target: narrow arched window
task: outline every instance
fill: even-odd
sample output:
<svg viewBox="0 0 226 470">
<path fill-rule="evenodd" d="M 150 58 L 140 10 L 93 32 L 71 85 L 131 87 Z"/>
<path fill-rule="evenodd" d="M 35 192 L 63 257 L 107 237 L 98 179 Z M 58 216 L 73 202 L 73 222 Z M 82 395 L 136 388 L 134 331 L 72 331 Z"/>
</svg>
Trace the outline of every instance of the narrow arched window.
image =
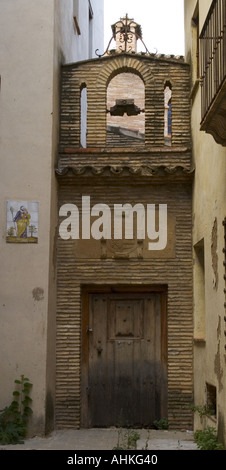
<svg viewBox="0 0 226 470">
<path fill-rule="evenodd" d="M 87 140 L 86 142 L 87 134 L 87 90 L 86 85 L 83 85 L 81 89 L 80 102 L 80 146 L 84 148 L 88 147 L 87 146 Z"/>
<path fill-rule="evenodd" d="M 167 81 L 164 88 L 164 107 L 165 111 L 164 114 L 164 134 L 165 144 L 167 145 L 171 145 L 172 141 L 172 89 L 171 82 Z"/>
</svg>

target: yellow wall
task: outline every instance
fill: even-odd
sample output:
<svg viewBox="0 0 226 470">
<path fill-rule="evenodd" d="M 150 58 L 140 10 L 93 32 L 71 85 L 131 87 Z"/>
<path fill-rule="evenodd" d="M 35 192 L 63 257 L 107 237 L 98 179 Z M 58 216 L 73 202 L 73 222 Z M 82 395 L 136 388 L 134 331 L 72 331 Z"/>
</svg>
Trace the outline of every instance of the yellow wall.
<svg viewBox="0 0 226 470">
<path fill-rule="evenodd" d="M 196 246 L 193 253 L 194 257 L 194 365 L 194 397 L 196 405 L 206 405 L 206 383 L 214 385 L 217 391 L 217 419 L 207 420 L 208 424 L 215 425 L 218 429 L 220 439 L 226 441 L 225 405 L 226 401 L 225 358 L 225 337 L 224 333 L 225 327 L 224 317 L 225 313 L 224 304 L 225 300 L 224 289 L 225 285 L 223 264 L 224 256 L 222 251 L 224 247 L 224 230 L 222 222 L 226 216 L 226 148 L 216 143 L 212 136 L 200 131 L 201 111 L 201 101 L 200 84 L 196 82 L 196 87 L 193 88 L 192 103 L 192 127 L 193 149 L 193 163 L 195 167 L 195 177 L 193 191 L 193 246 Z M 195 33 L 191 20 L 197 4 L 197 0 L 185 0 L 185 27 L 186 61 L 195 61 L 195 43 L 194 39 Z M 204 241 L 204 288 L 205 296 L 203 305 L 199 264 L 198 255 L 198 243 Z M 199 0 L 199 9 L 200 32 L 211 4 L 211 0 Z M 196 412 L 195 417 L 195 428 L 202 426 Z M 193 67 L 192 86 L 195 86 L 195 67 Z"/>
</svg>

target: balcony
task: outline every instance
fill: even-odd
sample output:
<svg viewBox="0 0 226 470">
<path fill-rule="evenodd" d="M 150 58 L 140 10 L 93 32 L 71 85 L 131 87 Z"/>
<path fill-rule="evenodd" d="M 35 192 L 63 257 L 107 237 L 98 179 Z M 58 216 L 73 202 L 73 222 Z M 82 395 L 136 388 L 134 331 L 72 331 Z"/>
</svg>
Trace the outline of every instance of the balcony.
<svg viewBox="0 0 226 470">
<path fill-rule="evenodd" d="M 217 143 L 226 146 L 226 0 L 213 0 L 200 36 L 200 62 L 201 68 L 200 72 L 201 84 L 201 95 L 202 111 L 201 130 L 206 132 L 212 135 Z"/>
</svg>

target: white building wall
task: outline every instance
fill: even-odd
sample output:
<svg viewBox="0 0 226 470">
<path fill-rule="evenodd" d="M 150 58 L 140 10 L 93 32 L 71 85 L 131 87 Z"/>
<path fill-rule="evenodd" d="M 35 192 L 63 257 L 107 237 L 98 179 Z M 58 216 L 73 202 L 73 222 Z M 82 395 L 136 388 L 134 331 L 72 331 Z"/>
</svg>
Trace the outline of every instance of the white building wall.
<svg viewBox="0 0 226 470">
<path fill-rule="evenodd" d="M 95 53 L 96 49 L 99 49 L 101 55 L 102 54 L 104 53 L 104 17 L 103 13 L 104 11 L 104 0 L 91 0 L 92 8 L 94 13 L 93 32 L 93 40 L 92 57 L 96 57 Z"/>
<path fill-rule="evenodd" d="M 61 63 L 67 63 L 76 62 L 81 60 L 85 60 L 96 57 L 95 50 L 100 49 L 103 53 L 104 41 L 103 35 L 104 33 L 104 19 L 103 15 L 104 7 L 104 0 L 55 0 L 56 9 L 55 12 L 55 21 L 57 34 L 55 38 L 58 45 Z M 89 20 L 89 8 L 93 13 L 93 19 Z M 74 20 L 75 15 L 79 29 L 76 28 L 76 23 Z M 89 24 L 92 21 L 92 29 Z M 92 37 L 90 37 L 90 33 L 92 30 Z M 92 44 L 92 47 L 90 51 L 90 44 Z"/>
<path fill-rule="evenodd" d="M 55 356 L 55 314 L 56 308 L 55 247 L 54 242 L 57 229 L 57 188 L 54 171 L 57 153 L 59 121 L 60 65 L 64 63 L 87 59 L 88 49 L 87 24 L 88 0 L 80 0 L 81 36 L 77 36 L 74 25 L 73 12 L 73 0 L 0 0 L 0 75 L 1 79 L 0 102 L 0 249 L 1 256 L 0 275 L 0 337 L 1 377 L 0 410 L 11 403 L 15 380 L 22 374 L 28 376 L 32 383 L 33 414 L 30 433 L 41 434 L 52 427 L 54 422 Z M 38 244 L 6 243 L 6 204 L 8 200 L 13 201 L 39 201 L 39 221 Z M 98 28 L 100 32 L 102 0 L 92 1 L 94 12 L 97 5 L 98 17 Z M 96 34 L 97 47 L 102 47 L 103 39 Z"/>
</svg>

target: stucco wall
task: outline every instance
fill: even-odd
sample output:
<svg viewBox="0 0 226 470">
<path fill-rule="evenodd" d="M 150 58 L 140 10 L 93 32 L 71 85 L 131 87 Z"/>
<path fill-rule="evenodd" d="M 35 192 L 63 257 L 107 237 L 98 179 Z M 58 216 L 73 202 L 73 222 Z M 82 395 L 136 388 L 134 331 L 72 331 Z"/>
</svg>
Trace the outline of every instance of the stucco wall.
<svg viewBox="0 0 226 470">
<path fill-rule="evenodd" d="M 1 269 L 0 274 L 1 296 L 0 314 L 1 330 L 1 374 L 4 385 L 1 389 L 1 408 L 10 403 L 14 386 L 13 381 L 21 374 L 28 376 L 33 384 L 32 398 L 34 415 L 33 424 L 38 431 L 43 431 L 45 418 L 46 370 L 47 323 L 49 296 L 50 215 L 52 143 L 52 98 L 53 58 L 53 1 L 43 1 L 39 2 L 24 0 L 16 2 L 2 0 L 1 4 L 0 27 L 0 40 L 2 45 L 0 53 L 1 92 L 0 96 L 1 104 L 1 141 L 0 145 L 1 161 L 1 227 Z M 39 241 L 37 245 L 6 244 L 6 200 L 25 201 L 39 201 Z M 42 289 L 40 297 L 35 294 L 37 288 Z"/>
<path fill-rule="evenodd" d="M 68 63 L 88 59 L 95 56 L 95 50 L 98 49 L 103 53 L 104 42 L 103 37 L 103 33 L 104 29 L 103 20 L 104 0 L 91 0 L 91 5 L 93 13 L 92 26 L 91 30 L 89 30 L 89 4 L 88 0 L 77 0 L 77 8 L 73 9 L 73 0 L 55 0 L 55 21 L 57 34 L 55 38 L 58 44 L 61 63 Z M 74 22 L 74 13 L 78 11 L 78 17 L 77 19 L 80 31 L 79 35 Z M 89 46 L 91 41 L 92 46 L 91 51 Z M 89 38 L 91 32 L 92 39 Z"/>
<path fill-rule="evenodd" d="M 225 367 L 224 304 L 224 289 L 225 285 L 223 264 L 224 256 L 222 251 L 224 247 L 224 230 L 222 222 L 226 214 L 226 149 L 215 142 L 212 136 L 200 131 L 201 111 L 201 99 L 200 84 L 193 94 L 192 105 L 192 118 L 193 156 L 195 171 L 195 177 L 193 191 L 193 246 L 204 238 L 204 250 L 205 266 L 204 271 L 205 283 L 204 287 L 205 295 L 205 315 L 204 319 L 205 325 L 202 341 L 196 341 L 197 337 L 195 331 L 194 364 L 195 405 L 206 405 L 206 382 L 216 387 L 217 395 L 217 420 L 212 420 L 209 424 L 217 426 L 221 440 L 226 440 L 226 425 L 224 421 L 226 396 Z M 185 0 L 185 6 L 186 56 L 189 61 L 194 55 L 194 42 L 192 45 L 191 20 L 196 4 L 196 0 Z M 211 0 L 204 0 L 199 2 L 200 32 L 211 4 Z M 194 316 L 199 315 L 200 305 L 200 298 L 194 284 Z M 195 429 L 201 425 L 198 415 L 195 414 Z M 194 272 L 197 265 L 197 258 L 194 250 Z"/>
<path fill-rule="evenodd" d="M 82 16 L 80 46 L 74 29 L 73 10 L 73 0 L 42 0 L 38 2 L 34 0 L 2 0 L 0 6 L 0 71 L 1 79 L 0 102 L 0 148 L 1 170 L 0 201 L 0 243 L 1 259 L 0 282 L 0 326 L 1 380 L 4 385 L 1 389 L 0 400 L 0 409 L 11 403 L 15 380 L 21 374 L 27 375 L 33 384 L 32 396 L 33 402 L 33 414 L 30 432 L 41 434 L 52 427 L 54 422 L 55 367 L 55 336 L 56 270 L 55 236 L 57 221 L 57 185 L 54 172 L 58 141 L 59 117 L 59 70 L 61 64 L 87 58 L 87 45 L 84 13 L 88 6 L 88 0 L 80 2 Z M 39 223 L 38 244 L 6 244 L 6 201 L 39 201 Z M 92 2 L 98 13 L 98 30 L 100 32 L 102 0 L 96 8 L 96 2 Z M 98 36 L 97 47 L 101 47 L 103 40 Z"/>
</svg>

